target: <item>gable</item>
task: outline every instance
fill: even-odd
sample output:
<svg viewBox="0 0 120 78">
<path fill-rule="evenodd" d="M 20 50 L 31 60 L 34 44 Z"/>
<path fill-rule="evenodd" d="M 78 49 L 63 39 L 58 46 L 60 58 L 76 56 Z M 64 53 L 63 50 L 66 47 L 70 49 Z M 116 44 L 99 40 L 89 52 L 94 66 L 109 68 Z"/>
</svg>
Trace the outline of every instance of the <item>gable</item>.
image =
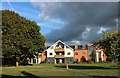
<svg viewBox="0 0 120 78">
<path fill-rule="evenodd" d="M 64 48 L 65 45 L 67 49 L 68 48 L 72 50 L 73 50 L 73 49 L 63 42 L 59 40 L 50 47 L 47 49 L 51 49 L 60 48 Z"/>
</svg>

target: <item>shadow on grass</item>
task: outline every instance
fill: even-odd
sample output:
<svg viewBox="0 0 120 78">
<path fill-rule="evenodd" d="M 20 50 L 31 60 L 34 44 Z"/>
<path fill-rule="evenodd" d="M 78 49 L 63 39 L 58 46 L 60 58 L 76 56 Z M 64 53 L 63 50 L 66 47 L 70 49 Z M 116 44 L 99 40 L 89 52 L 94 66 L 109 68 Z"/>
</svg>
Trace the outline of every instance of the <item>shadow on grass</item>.
<svg viewBox="0 0 120 78">
<path fill-rule="evenodd" d="M 33 66 L 33 64 L 20 64 L 20 66 Z"/>
<path fill-rule="evenodd" d="M 24 75 L 26 76 L 16 76 L 6 75 L 2 75 L 2 78 L 42 78 L 40 77 L 39 77 L 33 74 L 23 71 L 20 72 Z"/>
<path fill-rule="evenodd" d="M 85 66 L 73 65 L 68 65 L 68 68 L 73 69 L 118 69 L 118 67 L 111 68 L 109 67 L 96 66 Z M 66 66 L 64 65 L 60 66 L 56 66 L 54 67 L 61 68 L 66 68 Z"/>
<path fill-rule="evenodd" d="M 18 66 L 33 66 L 33 64 L 21 64 Z M 16 65 L 14 65 L 2 65 L 2 67 L 12 67 Z"/>
<path fill-rule="evenodd" d="M 30 73 L 24 71 L 20 72 L 23 74 L 28 78 L 39 78 L 39 77 Z"/>
<path fill-rule="evenodd" d="M 36 77 L 32 76 L 31 77 L 27 76 L 14 76 L 6 75 L 2 75 L 2 78 L 118 78 L 120 77 L 112 76 L 40 76 L 38 77 L 34 76 Z"/>
<path fill-rule="evenodd" d="M 24 71 L 20 72 L 26 76 L 18 76 L 6 75 L 2 75 L 2 78 L 120 78 L 116 76 L 37 76 L 33 74 L 32 74 Z"/>
</svg>

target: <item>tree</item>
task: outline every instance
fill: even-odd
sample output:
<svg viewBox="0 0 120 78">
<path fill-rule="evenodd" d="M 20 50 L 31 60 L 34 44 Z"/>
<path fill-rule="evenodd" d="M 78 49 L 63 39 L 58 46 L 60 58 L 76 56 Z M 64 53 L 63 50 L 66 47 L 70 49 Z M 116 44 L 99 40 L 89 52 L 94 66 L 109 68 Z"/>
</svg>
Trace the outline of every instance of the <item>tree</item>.
<svg viewBox="0 0 120 78">
<path fill-rule="evenodd" d="M 118 62 L 120 55 L 119 51 L 120 53 L 119 49 L 120 45 L 119 46 L 120 40 L 119 36 L 120 38 L 120 31 L 115 31 L 113 32 L 103 32 L 102 38 L 97 40 L 93 42 L 94 45 L 98 45 L 98 44 L 103 47 L 106 51 L 106 53 L 108 61 L 112 61 L 118 63 L 119 61 Z"/>
<path fill-rule="evenodd" d="M 40 26 L 39 26 L 33 21 L 27 20 L 26 18 L 22 17 L 18 14 L 14 12 L 7 10 L 3 10 L 1 11 L 2 13 L 2 32 L 3 30 L 2 35 L 2 54 L 4 57 L 8 57 L 15 56 L 16 58 L 16 62 L 19 62 L 30 56 L 32 54 L 33 56 L 34 52 L 41 52 L 41 48 L 45 48 L 44 47 L 45 40 L 43 35 L 39 32 L 40 30 Z"/>
</svg>

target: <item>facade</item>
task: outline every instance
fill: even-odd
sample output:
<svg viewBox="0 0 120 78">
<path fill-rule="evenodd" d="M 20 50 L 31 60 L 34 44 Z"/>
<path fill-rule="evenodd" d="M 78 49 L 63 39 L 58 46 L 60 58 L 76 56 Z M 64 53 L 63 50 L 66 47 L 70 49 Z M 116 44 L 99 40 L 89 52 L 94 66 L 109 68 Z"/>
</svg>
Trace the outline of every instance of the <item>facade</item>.
<svg viewBox="0 0 120 78">
<path fill-rule="evenodd" d="M 38 64 L 42 63 L 41 62 L 46 60 L 46 52 L 44 51 L 41 53 L 37 53 L 36 51 L 36 54 L 32 55 L 35 57 L 31 58 L 27 58 L 28 62 L 28 64 L 34 64 L 32 63 Z"/>
<path fill-rule="evenodd" d="M 87 61 L 89 60 L 88 56 L 88 52 L 87 47 L 86 45 L 74 45 L 70 47 L 74 48 L 74 62 L 78 62 Z"/>
<path fill-rule="evenodd" d="M 82 50 L 75 50 L 74 53 L 74 60 L 75 62 L 79 62 L 88 61 L 89 60 L 88 55 L 88 50 L 84 49 Z"/>
<path fill-rule="evenodd" d="M 104 61 L 105 62 L 107 57 L 105 53 L 105 50 L 99 47 L 96 47 L 92 45 L 94 44 L 80 45 L 69 45 L 69 46 L 61 41 L 59 39 L 56 43 L 51 46 L 47 47 L 47 48 L 41 55 L 41 61 L 46 61 L 48 63 L 57 64 L 62 63 L 66 63 L 81 62 L 91 60 L 91 57 L 90 56 L 93 51 L 95 52 L 95 58 L 96 56 L 95 61 L 96 62 Z"/>
<path fill-rule="evenodd" d="M 73 63 L 74 53 L 73 49 L 61 41 L 59 39 L 58 41 L 46 50 L 47 54 L 47 63 L 53 63 L 51 64 L 62 63 L 68 63 L 72 64 Z"/>
<path fill-rule="evenodd" d="M 41 62 L 41 53 L 37 53 L 37 51 L 35 55 L 34 53 L 34 58 L 30 58 L 30 60 L 28 57 L 29 62 L 28 60 L 28 64 L 32 64 L 35 63 L 36 64 L 40 64 Z"/>
</svg>

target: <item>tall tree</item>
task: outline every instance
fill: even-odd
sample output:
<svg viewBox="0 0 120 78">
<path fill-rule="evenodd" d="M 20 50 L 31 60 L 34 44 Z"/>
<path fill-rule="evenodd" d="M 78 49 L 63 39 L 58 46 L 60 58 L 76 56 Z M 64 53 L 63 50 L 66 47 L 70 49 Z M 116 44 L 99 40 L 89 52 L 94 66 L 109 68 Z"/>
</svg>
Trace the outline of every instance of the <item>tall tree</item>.
<svg viewBox="0 0 120 78">
<path fill-rule="evenodd" d="M 120 35 L 120 31 L 116 31 L 114 32 L 103 32 L 102 39 L 97 40 L 93 42 L 94 45 L 98 45 L 98 44 L 103 47 L 106 51 L 107 57 L 110 62 L 110 60 L 117 63 L 119 62 L 120 52 L 119 47 L 120 47 L 119 43 L 120 45 L 120 37 L 119 39 Z"/>
<path fill-rule="evenodd" d="M 44 48 L 44 46 L 45 40 L 43 35 L 39 32 L 40 30 L 40 26 L 39 26 L 33 21 L 27 20 L 26 18 L 22 17 L 18 14 L 14 12 L 7 10 L 3 10 L 1 11 L 2 13 L 2 32 L 3 30 L 2 37 L 2 50 L 3 48 L 2 52 L 4 57 L 16 56 L 16 62 L 19 62 L 23 55 L 24 57 L 25 58 L 33 54 L 35 53 L 33 52 L 41 52 L 42 48 Z"/>
</svg>

